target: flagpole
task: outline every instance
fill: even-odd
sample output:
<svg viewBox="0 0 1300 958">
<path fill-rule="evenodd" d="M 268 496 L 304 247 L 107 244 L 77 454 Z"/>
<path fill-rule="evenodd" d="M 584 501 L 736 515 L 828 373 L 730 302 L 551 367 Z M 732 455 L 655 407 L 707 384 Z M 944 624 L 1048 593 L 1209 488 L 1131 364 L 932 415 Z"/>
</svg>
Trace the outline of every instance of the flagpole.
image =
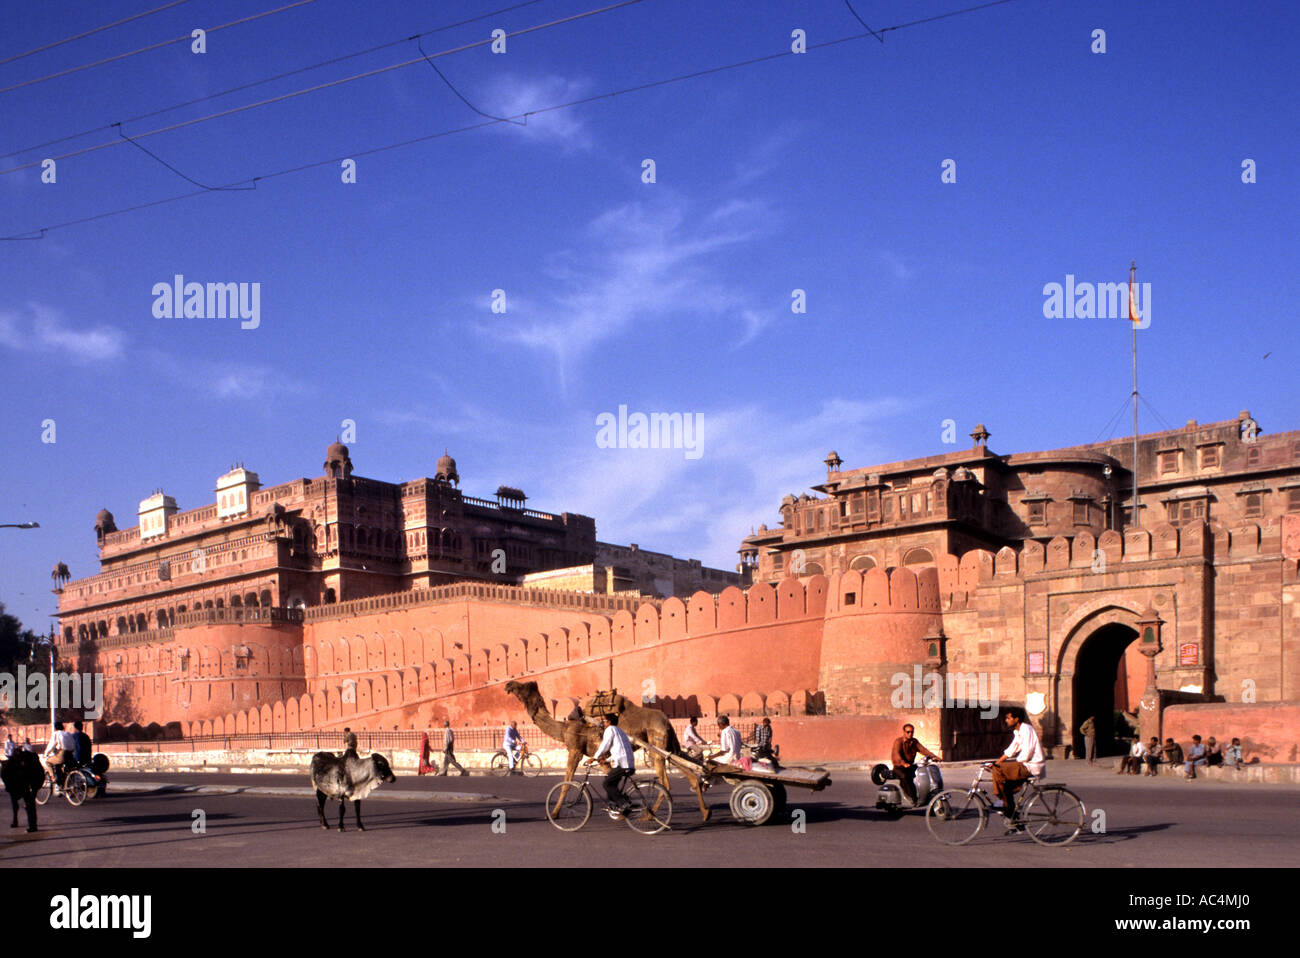
<svg viewBox="0 0 1300 958">
<path fill-rule="evenodd" d="M 1135 261 L 1131 261 L 1129 284 L 1130 325 L 1132 330 L 1133 424 L 1133 495 L 1132 522 L 1135 527 L 1140 527 L 1140 516 L 1138 496 L 1138 397 L 1137 352 L 1137 323 L 1133 314 L 1134 300 L 1134 285 L 1136 269 Z"/>
</svg>

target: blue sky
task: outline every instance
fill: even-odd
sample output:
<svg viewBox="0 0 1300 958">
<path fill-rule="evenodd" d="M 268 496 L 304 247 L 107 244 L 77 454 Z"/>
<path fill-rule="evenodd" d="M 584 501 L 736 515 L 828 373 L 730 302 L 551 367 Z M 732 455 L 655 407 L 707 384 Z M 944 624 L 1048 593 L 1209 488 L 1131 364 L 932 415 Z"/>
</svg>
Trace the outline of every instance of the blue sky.
<svg viewBox="0 0 1300 958">
<path fill-rule="evenodd" d="M 732 568 L 741 537 L 775 517 L 780 497 L 820 481 L 830 447 L 851 467 L 943 452 L 942 420 L 956 420 L 960 442 L 982 420 L 997 452 L 1030 451 L 1101 439 L 1130 391 L 1129 330 L 1123 319 L 1045 319 L 1046 283 L 1125 281 L 1130 259 L 1151 287 L 1151 327 L 1139 333 L 1146 430 L 1231 418 L 1248 407 L 1267 432 L 1297 428 L 1297 49 L 1300 17 L 1293 3 L 1015 2 L 832 45 L 863 32 L 842 0 L 790 3 L 644 1 L 602 14 L 435 59 L 455 88 L 483 114 L 509 116 L 790 50 L 792 30 L 806 31 L 808 52 L 530 116 L 526 125 L 489 122 L 462 102 L 424 62 L 153 136 L 151 130 L 419 57 L 411 42 L 124 125 L 124 131 L 186 177 L 212 187 L 332 160 L 296 173 L 54 230 L 38 240 L 0 242 L 0 393 L 6 466 L 0 474 L 1 522 L 40 521 L 38 531 L 0 530 L 0 602 L 38 629 L 53 609 L 48 569 L 61 558 L 78 578 L 98 571 L 91 525 L 101 506 L 131 526 L 139 500 L 161 485 L 185 510 L 212 502 L 215 478 L 241 460 L 268 484 L 319 474 L 326 447 L 351 419 L 356 473 L 392 481 L 430 475 L 445 446 L 457 458 L 466 492 L 488 496 L 502 483 L 523 488 L 536 508 L 593 515 L 600 536 Z M 2 170 L 120 138 L 113 128 L 38 149 L 23 149 L 504 8 L 509 2 L 316 2 L 210 33 L 204 55 L 180 43 L 0 94 Z M 56 183 L 42 183 L 39 165 L 0 174 L 0 235 L 12 236 L 197 190 L 193 184 L 126 142 L 56 161 Z M 192 2 L 0 66 L 0 89 L 277 7 L 274 1 Z M 19 4 L 7 2 L 0 60 L 159 5 L 155 2 Z M 180 273 L 189 281 L 260 283 L 260 325 L 248 330 L 232 319 L 155 318 L 152 287 Z M 596 416 L 628 410 L 703 415 L 703 453 L 598 447 Z M 598 3 L 544 0 L 422 38 L 428 55 L 596 8 Z M 968 0 L 857 0 L 853 7 L 876 30 L 963 8 Z M 482 127 L 367 156 L 384 145 L 485 123 Z M 342 183 L 340 157 L 356 157 L 357 183 Z M 806 291 L 807 312 L 791 312 L 792 290 Z M 1243 160 L 1255 160 L 1257 183 L 1242 183 Z M 1092 53 L 1094 29 L 1106 30 L 1106 53 Z M 956 183 L 940 182 L 946 159 L 956 161 Z M 505 290 L 506 313 L 491 311 L 495 289 Z M 643 183 L 643 160 L 655 160 L 655 183 Z M 55 420 L 55 443 L 42 442 L 44 420 Z"/>
</svg>

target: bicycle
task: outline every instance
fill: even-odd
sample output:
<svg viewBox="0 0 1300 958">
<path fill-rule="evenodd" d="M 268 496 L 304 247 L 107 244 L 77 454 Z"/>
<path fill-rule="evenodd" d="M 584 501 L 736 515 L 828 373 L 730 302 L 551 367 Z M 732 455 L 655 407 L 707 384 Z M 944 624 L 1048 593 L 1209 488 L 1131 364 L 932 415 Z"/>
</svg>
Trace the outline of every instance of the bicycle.
<svg viewBox="0 0 1300 958">
<path fill-rule="evenodd" d="M 540 758 L 530 751 L 526 743 L 521 746 L 519 759 L 516 764 L 516 768 L 523 774 L 530 777 L 536 777 L 542 773 L 542 764 Z M 489 768 L 490 774 L 498 776 L 507 776 L 510 772 L 509 756 L 504 748 L 497 750 L 491 758 Z"/>
<path fill-rule="evenodd" d="M 673 805 L 670 794 L 659 782 L 652 780 L 637 781 L 632 775 L 623 779 L 620 790 L 628 805 L 625 811 L 606 808 L 613 820 L 621 819 L 632 829 L 643 834 L 655 834 L 670 827 Z M 592 815 L 592 787 L 588 781 L 593 764 L 585 764 L 582 779 L 559 783 L 549 791 L 546 800 L 547 819 L 560 831 L 572 832 L 582 828 Z"/>
<path fill-rule="evenodd" d="M 1040 845 L 1064 845 L 1074 840 L 1083 828 L 1086 815 L 1084 803 L 1064 785 L 1039 785 L 1032 776 L 1018 791 L 1007 834 L 1022 830 Z M 999 811 L 981 783 L 985 771 L 992 768 L 992 762 L 980 766 L 969 790 L 947 789 L 933 797 L 926 809 L 927 828 L 936 840 L 948 845 L 963 845 L 973 840 L 986 826 L 990 811 Z"/>
<path fill-rule="evenodd" d="M 57 785 L 52 771 L 46 766 L 45 777 L 34 799 L 38 805 L 45 805 L 58 789 L 73 807 L 81 806 L 87 796 L 99 787 L 99 783 L 93 779 L 93 774 L 89 769 L 79 767 L 68 770 L 64 777 L 64 781 L 61 787 Z"/>
</svg>

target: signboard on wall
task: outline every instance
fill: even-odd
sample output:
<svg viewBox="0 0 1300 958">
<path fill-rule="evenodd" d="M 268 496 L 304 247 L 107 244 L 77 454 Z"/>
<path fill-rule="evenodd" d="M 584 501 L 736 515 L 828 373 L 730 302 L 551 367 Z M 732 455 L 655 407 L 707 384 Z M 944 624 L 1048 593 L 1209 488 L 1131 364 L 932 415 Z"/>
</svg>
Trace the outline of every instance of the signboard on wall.
<svg viewBox="0 0 1300 958">
<path fill-rule="evenodd" d="M 1184 643 L 1179 645 L 1179 666 L 1196 666 L 1199 662 L 1199 645 L 1196 643 Z"/>
<path fill-rule="evenodd" d="M 1032 651 L 1028 653 L 1028 674 L 1043 674 L 1046 672 L 1045 663 L 1045 653 L 1040 651 Z"/>
</svg>

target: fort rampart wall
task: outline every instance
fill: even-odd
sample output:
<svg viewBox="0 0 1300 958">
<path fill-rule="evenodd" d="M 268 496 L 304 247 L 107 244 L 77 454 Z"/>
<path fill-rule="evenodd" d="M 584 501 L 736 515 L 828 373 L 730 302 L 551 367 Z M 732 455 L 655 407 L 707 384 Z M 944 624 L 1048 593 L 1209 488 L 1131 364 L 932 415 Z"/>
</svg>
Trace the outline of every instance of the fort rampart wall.
<svg viewBox="0 0 1300 958">
<path fill-rule="evenodd" d="M 341 727 L 411 729 L 450 718 L 453 724 L 496 723 L 522 713 L 500 688 L 507 679 L 533 679 L 562 715 L 576 699 L 597 688 L 617 687 L 631 698 L 650 697 L 671 714 L 701 713 L 892 716 L 890 677 L 917 664 L 956 671 L 997 671 L 1002 702 L 1022 702 L 1029 691 L 1043 691 L 1052 705 L 1043 723 L 1071 724 L 1071 682 L 1079 648 L 1101 624 L 1132 625 L 1146 608 L 1155 608 L 1165 622 L 1164 650 L 1156 661 L 1162 687 L 1200 686 L 1231 701 L 1241 683 L 1252 683 L 1259 702 L 1300 698 L 1300 585 L 1297 559 L 1282 557 L 1279 521 L 1225 527 L 1200 523 L 1025 543 L 1024 549 L 939 556 L 933 566 L 838 573 L 676 599 L 648 600 L 470 583 L 309 608 L 302 624 L 233 620 L 235 610 L 216 610 L 172 629 L 104 641 L 80 666 L 105 671 L 115 721 L 179 723 L 192 735 Z M 1033 652 L 1043 652 L 1042 672 L 1029 668 Z"/>
</svg>

